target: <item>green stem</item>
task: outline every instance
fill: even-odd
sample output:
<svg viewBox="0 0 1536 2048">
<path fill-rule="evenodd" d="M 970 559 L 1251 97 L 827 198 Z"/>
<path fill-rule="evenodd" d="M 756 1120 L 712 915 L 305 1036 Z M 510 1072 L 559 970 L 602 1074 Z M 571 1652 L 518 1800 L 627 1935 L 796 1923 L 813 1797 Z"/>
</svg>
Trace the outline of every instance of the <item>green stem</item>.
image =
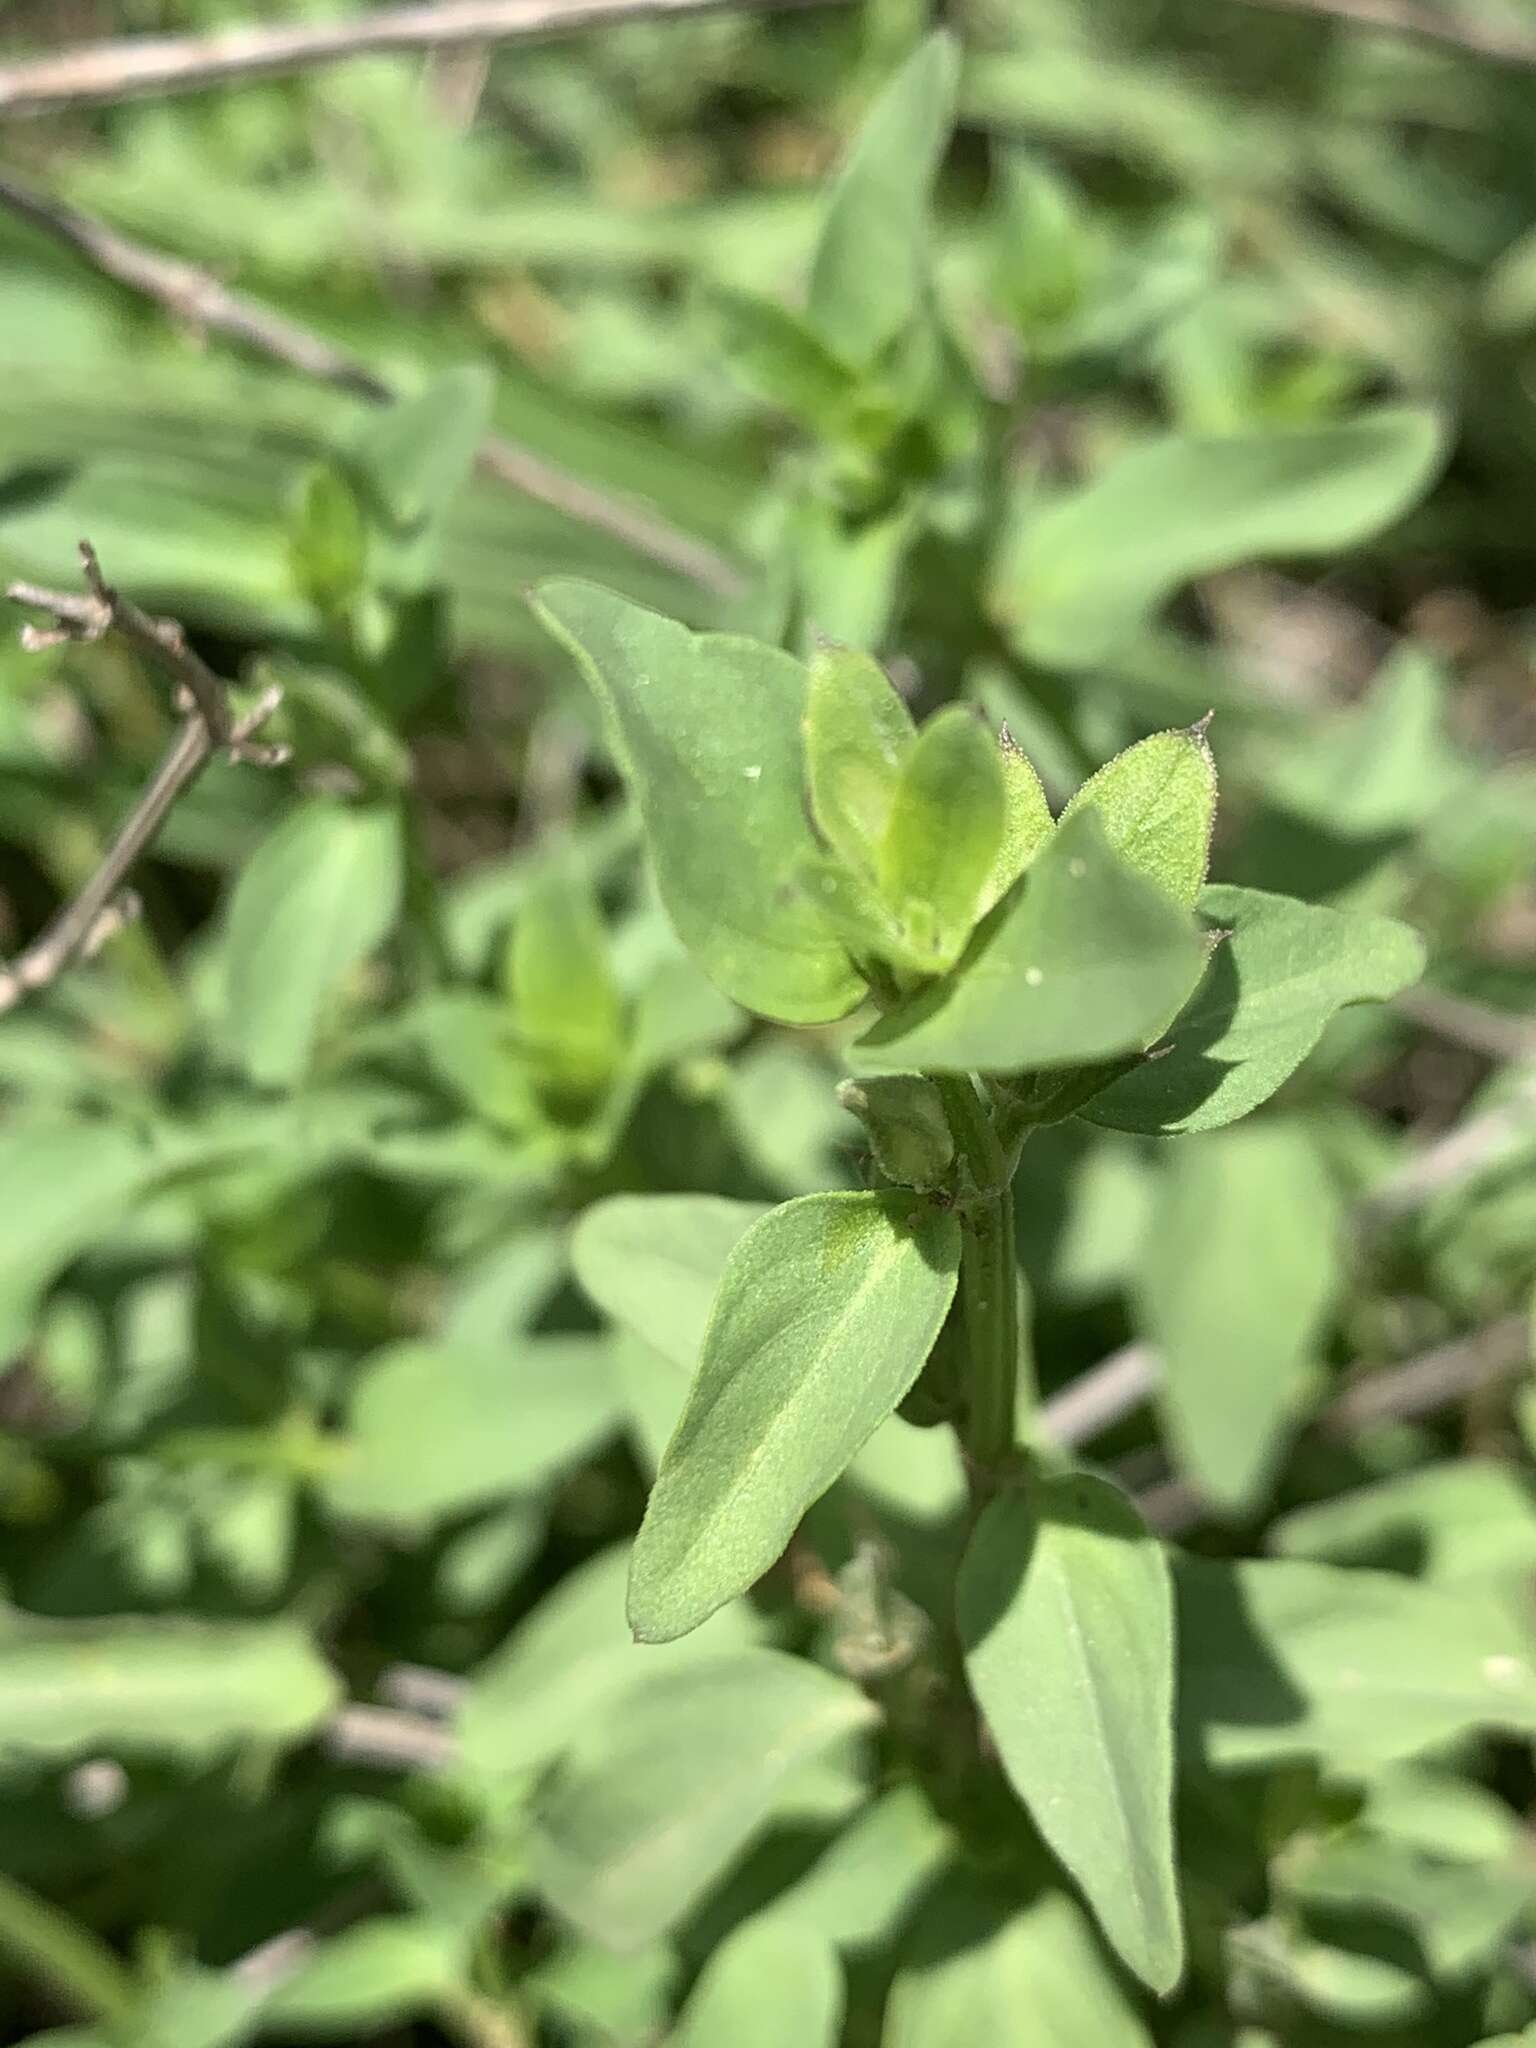
<svg viewBox="0 0 1536 2048">
<path fill-rule="evenodd" d="M 1011 1177 L 1017 1154 L 1006 1156 L 975 1084 L 966 1076 L 938 1080 L 958 1152 L 974 1193 L 962 1196 L 961 1220 L 963 1233 L 960 1296 L 969 1368 L 969 1384 L 964 1444 L 973 1473 L 983 1484 L 996 1478 L 1007 1465 L 1015 1448 L 1019 1341 L 1016 1247 Z"/>
<path fill-rule="evenodd" d="M 106 1945 L 43 1899 L 0 1874 L 0 1952 L 9 1953 L 20 1966 L 48 1982 L 86 2016 L 112 2023 L 127 2019 L 137 1996 L 132 1976 Z"/>
</svg>

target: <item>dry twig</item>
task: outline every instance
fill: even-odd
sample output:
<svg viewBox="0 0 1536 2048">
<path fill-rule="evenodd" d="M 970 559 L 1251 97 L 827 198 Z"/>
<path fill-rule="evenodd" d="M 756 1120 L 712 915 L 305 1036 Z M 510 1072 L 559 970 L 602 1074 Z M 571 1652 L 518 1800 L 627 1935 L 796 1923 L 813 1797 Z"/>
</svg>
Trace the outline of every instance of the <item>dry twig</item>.
<svg viewBox="0 0 1536 2048">
<path fill-rule="evenodd" d="M 92 546 L 79 544 L 87 589 L 85 595 L 53 591 L 18 582 L 6 592 L 12 601 L 47 612 L 54 622 L 48 627 L 26 626 L 20 638 L 27 651 L 41 651 L 70 642 L 93 642 L 116 632 L 171 678 L 184 721 L 152 777 L 90 879 L 36 940 L 0 971 L 0 1014 L 54 981 L 74 960 L 91 955 L 136 912 L 137 903 L 125 886 L 129 874 L 154 840 L 171 809 L 218 751 L 254 765 L 273 766 L 287 758 L 286 750 L 257 743 L 255 735 L 281 701 L 278 689 L 266 690 L 248 714 L 234 718 L 224 683 L 192 652 L 176 622 L 151 618 L 106 582 Z"/>
<path fill-rule="evenodd" d="M 207 271 L 134 242 L 78 210 L 34 191 L 0 172 L 0 205 L 76 252 L 96 269 L 199 331 L 219 333 L 307 377 L 374 403 L 391 403 L 399 394 L 364 362 L 257 301 L 230 289 Z M 478 450 L 477 467 L 485 474 L 574 521 L 600 532 L 721 597 L 736 596 L 746 587 L 741 571 L 718 551 L 647 510 L 616 497 L 564 471 L 522 445 L 502 437 L 489 437 Z"/>
<path fill-rule="evenodd" d="M 1455 12 L 1411 0 L 1246 0 L 1246 4 L 1309 15 L 1349 25 L 1392 32 L 1417 40 L 1462 50 L 1495 62 L 1516 66 L 1536 65 L 1536 36 L 1511 13 L 1501 8 L 1484 8 L 1478 13 Z"/>
<path fill-rule="evenodd" d="M 441 0 L 436 4 L 381 10 L 339 20 L 288 24 L 243 25 L 207 33 L 98 42 L 0 67 L 0 114 L 35 114 L 62 107 L 109 103 L 140 96 L 174 94 L 376 55 L 540 38 L 623 21 L 659 19 L 717 11 L 742 0 Z M 829 3 L 825 0 L 752 0 L 752 5 L 777 9 Z"/>
</svg>

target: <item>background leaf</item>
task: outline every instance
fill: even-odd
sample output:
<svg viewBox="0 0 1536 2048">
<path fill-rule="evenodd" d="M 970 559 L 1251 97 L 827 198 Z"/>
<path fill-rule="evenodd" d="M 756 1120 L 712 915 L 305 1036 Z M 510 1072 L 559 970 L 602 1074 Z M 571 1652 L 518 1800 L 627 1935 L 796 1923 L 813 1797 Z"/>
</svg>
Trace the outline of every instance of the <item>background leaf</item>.
<svg viewBox="0 0 1536 2048">
<path fill-rule="evenodd" d="M 1324 1324 L 1342 1283 L 1339 1205 L 1322 1162 L 1303 1130 L 1267 1121 L 1180 1145 L 1168 1163 L 1142 1250 L 1138 1291 L 1143 1329 L 1163 1358 L 1161 1396 L 1175 1455 L 1203 1496 L 1231 1514 L 1249 1511 L 1264 1494 L 1318 1359 Z M 1250 1257 L 1257 1245 L 1265 1247 L 1262 1261 Z"/>
<path fill-rule="evenodd" d="M 1242 560 L 1335 551 L 1368 537 L 1403 514 L 1429 486 L 1443 458 L 1444 433 L 1435 414 L 1407 407 L 1384 407 L 1339 425 L 1203 439 L 1169 436 L 1130 450 L 1085 485 L 1028 520 L 995 577 L 995 608 L 1029 658 L 1076 671 L 1117 651 L 1179 585 Z"/>
</svg>

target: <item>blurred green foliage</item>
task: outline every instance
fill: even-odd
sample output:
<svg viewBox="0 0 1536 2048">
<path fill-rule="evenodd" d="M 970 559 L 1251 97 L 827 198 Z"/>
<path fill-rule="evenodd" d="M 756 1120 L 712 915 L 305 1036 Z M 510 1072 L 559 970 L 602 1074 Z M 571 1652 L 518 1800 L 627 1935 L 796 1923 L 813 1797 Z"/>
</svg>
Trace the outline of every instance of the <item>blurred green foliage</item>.
<svg viewBox="0 0 1536 2048">
<path fill-rule="evenodd" d="M 833 2048 L 1473 2048 L 1534 2038 L 1536 1407 L 1525 1374 L 1536 1248 L 1536 800 L 1531 614 L 1536 498 L 1536 69 L 1245 0 L 967 0 L 947 53 L 915 0 L 603 28 L 543 44 L 383 60 L 5 125 L 6 170 L 344 344 L 408 395 L 389 409 L 330 391 L 143 302 L 0 212 L 0 572 L 74 590 L 82 535 L 138 603 L 178 617 L 220 674 L 283 686 L 284 769 L 217 763 L 176 809 L 138 882 L 144 915 L 0 1029 L 0 2038 L 72 2048 L 227 2048 L 249 2041 L 575 2048 Z M 869 862 L 841 926 L 946 965 L 1037 843 L 989 869 L 943 806 L 986 783 L 945 707 L 979 704 L 1035 765 L 1053 809 L 1120 748 L 1209 712 L 1222 792 L 1208 902 L 1259 1012 L 1235 1044 L 1232 1014 L 1030 1136 L 1017 1200 L 1032 1374 L 1046 1403 L 1127 1342 L 1159 1347 L 1165 1385 L 1092 1439 L 1093 1460 L 1181 1530 L 1175 1564 L 1178 1877 L 1189 1965 L 1161 2000 L 1122 1970 L 985 1749 L 955 1670 L 951 1585 L 972 1514 L 954 1441 L 906 1403 L 807 1513 L 786 1562 L 675 1644 L 636 1646 L 623 1615 L 628 1554 L 730 1251 L 769 1205 L 876 1177 L 837 1086 L 852 1031 L 764 1024 L 757 905 L 784 884 L 776 840 L 730 865 L 671 794 L 662 846 L 627 747 L 523 596 L 544 576 L 589 578 L 690 626 L 755 635 L 719 714 L 736 745 L 779 680 L 833 640 L 877 656 L 934 742 L 900 858 L 870 841 L 830 717 L 814 822 Z M 166 685 L 117 640 L 29 655 L 0 642 L 0 913 L 10 953 L 90 874 L 166 741 Z M 730 597 L 470 469 L 485 425 L 740 566 Z M 0 62 L 79 34 L 227 26 L 227 0 L 18 1 L 0 15 Z M 1348 1419 L 1337 1397 L 1463 1339 L 1499 1368 Z M 688 953 L 687 890 L 747 906 L 729 960 Z M 1424 934 L 1428 979 L 1400 1006 L 1335 1007 L 1398 987 L 1390 918 Z M 796 1017 L 832 1018 L 861 988 L 828 941 Z M 1249 1126 L 1197 1136 L 1214 1059 Z M 1008 1671 L 976 1682 L 1000 1731 L 1029 1688 Z M 1498 1139 L 1412 1179 L 1494 1116 Z M 1070 1782 L 1080 1753 L 1064 1738 L 1034 1768 Z M 794 784 L 780 825 L 816 844 Z"/>
</svg>

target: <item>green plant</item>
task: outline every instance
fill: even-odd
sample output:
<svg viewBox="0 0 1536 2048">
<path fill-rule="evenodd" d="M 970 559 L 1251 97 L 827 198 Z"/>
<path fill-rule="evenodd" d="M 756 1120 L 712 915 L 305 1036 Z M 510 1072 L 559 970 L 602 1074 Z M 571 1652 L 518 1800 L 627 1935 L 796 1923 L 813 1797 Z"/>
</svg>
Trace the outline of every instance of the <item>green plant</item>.
<svg viewBox="0 0 1536 2048">
<path fill-rule="evenodd" d="M 0 175 L 0 551 L 31 640 L 0 655 L 0 1103 L 0 2036 L 58 2048 L 438 2048 L 1503 2048 L 1531 2035 L 1536 1679 L 1530 1303 L 1536 1275 L 1528 543 L 1528 76 L 1444 43 L 1474 7 L 1397 37 L 1289 9 L 1083 0 L 965 15 L 939 37 L 904 2 L 624 25 L 417 72 L 397 59 L 37 118 L 23 184 Z M 221 26 L 215 0 L 160 0 L 143 25 Z M 15 34 L 49 45 L 51 10 L 18 0 Z"/>
</svg>

